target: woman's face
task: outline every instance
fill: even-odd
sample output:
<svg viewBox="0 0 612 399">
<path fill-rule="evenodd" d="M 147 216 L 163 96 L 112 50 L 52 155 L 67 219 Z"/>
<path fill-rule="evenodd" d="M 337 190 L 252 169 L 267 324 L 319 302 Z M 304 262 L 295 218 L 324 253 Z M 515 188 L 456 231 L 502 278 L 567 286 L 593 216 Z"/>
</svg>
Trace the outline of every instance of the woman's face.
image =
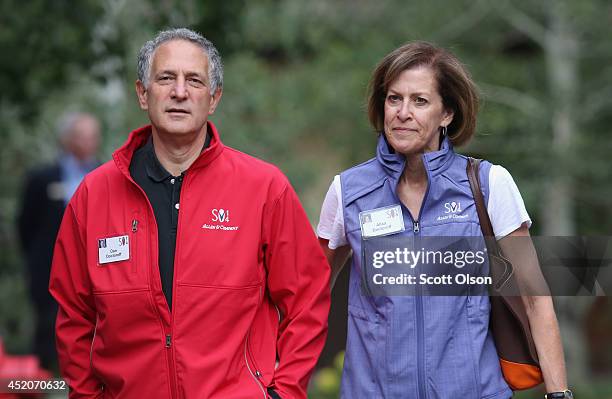
<svg viewBox="0 0 612 399">
<path fill-rule="evenodd" d="M 452 120 L 453 113 L 444 109 L 436 80 L 433 71 L 428 67 L 418 67 L 405 70 L 389 86 L 386 96 L 384 108 L 384 132 L 388 142 L 396 152 L 406 156 L 439 150 L 439 127 L 448 126 Z"/>
</svg>

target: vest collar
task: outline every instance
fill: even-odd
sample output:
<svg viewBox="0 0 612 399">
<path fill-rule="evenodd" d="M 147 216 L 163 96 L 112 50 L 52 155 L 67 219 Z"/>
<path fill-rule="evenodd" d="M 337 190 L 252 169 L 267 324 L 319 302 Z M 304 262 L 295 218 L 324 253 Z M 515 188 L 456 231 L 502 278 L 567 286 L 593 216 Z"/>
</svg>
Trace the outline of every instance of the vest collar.
<svg viewBox="0 0 612 399">
<path fill-rule="evenodd" d="M 396 153 L 388 143 L 384 134 L 381 133 L 378 138 L 377 151 L 376 157 L 378 161 L 389 176 L 396 180 L 400 178 L 405 166 L 405 158 L 401 155 Z M 429 152 L 422 155 L 424 164 L 429 176 L 434 176 L 440 174 L 449 166 L 454 154 L 453 147 L 447 136 L 445 136 L 438 151 Z"/>
</svg>

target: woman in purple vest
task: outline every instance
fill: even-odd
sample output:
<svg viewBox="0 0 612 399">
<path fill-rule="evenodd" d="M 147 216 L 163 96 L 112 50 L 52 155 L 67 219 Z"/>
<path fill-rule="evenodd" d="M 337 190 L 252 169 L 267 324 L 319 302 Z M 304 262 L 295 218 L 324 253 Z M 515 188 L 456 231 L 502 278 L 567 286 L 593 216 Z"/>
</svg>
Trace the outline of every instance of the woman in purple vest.
<svg viewBox="0 0 612 399">
<path fill-rule="evenodd" d="M 333 271 L 332 283 L 352 250 L 349 293 L 347 345 L 341 388 L 341 398 L 482 399 L 508 399 L 513 394 L 503 377 L 489 326 L 490 303 L 487 295 L 460 295 L 426 296 L 417 288 L 416 295 L 406 295 L 398 285 L 419 286 L 408 278 L 385 279 L 384 270 L 395 270 L 388 264 L 401 264 L 399 252 L 372 250 L 395 242 L 425 237 L 482 237 L 479 222 L 466 172 L 467 158 L 454 152 L 453 148 L 467 143 L 474 134 L 478 104 L 476 88 L 469 74 L 455 56 L 445 50 L 423 42 L 412 42 L 388 54 L 376 67 L 369 85 L 368 116 L 379 137 L 375 157 L 336 176 L 325 198 L 317 231 Z M 498 243 L 511 261 L 519 262 L 517 250 L 513 251 L 508 237 L 529 236 L 530 219 L 516 186 L 507 169 L 482 161 L 479 176 L 488 211 Z M 558 325 L 550 296 L 523 297 L 549 398 L 569 398 L 571 393 L 567 388 L 564 360 Z M 392 295 L 383 295 L 385 284 Z M 373 286 L 380 292 L 363 291 Z"/>
</svg>

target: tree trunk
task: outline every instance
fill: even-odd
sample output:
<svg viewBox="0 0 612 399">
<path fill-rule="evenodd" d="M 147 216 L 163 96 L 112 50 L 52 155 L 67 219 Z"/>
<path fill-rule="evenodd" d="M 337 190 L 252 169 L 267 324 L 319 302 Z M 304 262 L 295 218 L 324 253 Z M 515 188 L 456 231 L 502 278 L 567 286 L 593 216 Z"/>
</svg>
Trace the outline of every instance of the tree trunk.
<svg viewBox="0 0 612 399">
<path fill-rule="evenodd" d="M 579 79 L 578 74 L 578 50 L 577 41 L 571 28 L 568 23 L 566 11 L 563 2 L 550 2 L 549 12 L 550 28 L 546 31 L 545 48 L 550 89 L 550 97 L 552 101 L 552 135 L 551 148 L 552 158 L 550 179 L 546 184 L 542 203 L 543 229 L 543 235 L 570 236 L 576 234 L 574 184 L 569 166 L 574 162 L 567 162 L 576 154 L 572 152 L 576 127 L 575 117 L 577 108 L 576 103 L 578 96 Z"/>
</svg>

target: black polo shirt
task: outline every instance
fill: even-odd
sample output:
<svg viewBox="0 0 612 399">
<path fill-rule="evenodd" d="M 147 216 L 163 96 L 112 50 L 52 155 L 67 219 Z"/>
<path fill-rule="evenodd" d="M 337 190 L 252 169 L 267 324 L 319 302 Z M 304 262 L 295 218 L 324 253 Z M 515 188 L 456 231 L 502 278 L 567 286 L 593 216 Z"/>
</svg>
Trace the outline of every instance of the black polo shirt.
<svg viewBox="0 0 612 399">
<path fill-rule="evenodd" d="M 162 289 L 166 297 L 169 308 L 172 309 L 172 291 L 178 217 L 180 206 L 180 192 L 186 171 L 179 176 L 174 176 L 161 165 L 155 154 L 152 138 L 151 136 L 144 145 L 136 150 L 132 158 L 129 169 L 131 175 L 135 182 L 144 190 L 153 209 L 158 229 L 159 267 Z M 207 135 L 203 149 L 207 148 L 210 142 L 210 135 Z"/>
</svg>

